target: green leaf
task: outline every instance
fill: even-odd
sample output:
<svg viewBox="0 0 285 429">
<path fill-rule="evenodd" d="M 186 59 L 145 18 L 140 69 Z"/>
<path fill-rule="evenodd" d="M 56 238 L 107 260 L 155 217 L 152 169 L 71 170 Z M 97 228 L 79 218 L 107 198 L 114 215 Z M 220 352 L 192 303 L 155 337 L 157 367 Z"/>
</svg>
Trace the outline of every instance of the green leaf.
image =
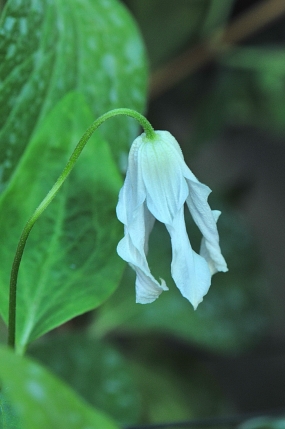
<svg viewBox="0 0 285 429">
<path fill-rule="evenodd" d="M 75 316 L 98 306 L 113 292 L 121 277 L 123 264 L 116 253 L 116 245 L 122 234 L 121 227 L 115 215 L 115 207 L 121 182 L 121 178 L 108 145 L 97 130 L 82 153 L 73 171 L 56 197 L 36 224 L 29 237 L 20 269 L 18 285 L 17 310 L 17 344 L 22 349 L 31 341 L 56 326 Z M 92 115 L 82 96 L 70 94 L 56 106 L 36 134 L 24 154 L 13 178 L 0 198 L 0 223 L 2 228 L 0 254 L 1 265 L 0 274 L 0 307 L 3 318 L 7 320 L 9 273 L 21 230 L 27 220 L 55 181 L 80 137 L 92 121 Z"/>
<path fill-rule="evenodd" d="M 133 424 L 138 421 L 140 406 L 140 399 L 136 388 L 133 381 L 129 366 L 121 354 L 118 353 L 114 348 L 103 342 L 94 340 L 86 335 L 65 333 L 54 335 L 39 342 L 35 342 L 29 350 L 29 353 L 48 367 L 57 375 L 68 383 L 72 387 L 86 400 L 92 405 L 97 407 L 113 417 L 119 423 L 123 425 L 129 424 Z"/>
<path fill-rule="evenodd" d="M 6 400 L 9 400 L 12 408 L 20 424 L 19 428 L 24 429 L 100 429 L 118 429 L 117 425 L 109 418 L 102 413 L 89 406 L 68 387 L 62 382 L 38 364 L 27 358 L 22 358 L 14 354 L 11 350 L 1 346 L 0 349 L 0 375 L 1 383 Z"/>
<path fill-rule="evenodd" d="M 170 275 L 171 251 L 171 245 L 169 236 L 163 224 L 157 224 L 150 237 L 148 261 L 152 271 L 157 278 L 163 277 L 169 287 L 169 291 L 165 292 L 153 303 L 144 305 L 135 304 L 135 278 L 134 273 L 131 269 L 127 269 L 119 287 L 111 299 L 98 309 L 93 328 L 96 335 L 104 335 L 112 330 L 121 329 L 134 334 L 150 332 L 165 332 L 192 342 L 202 347 L 219 352 L 228 353 L 240 351 L 249 347 L 256 342 L 264 330 L 268 319 L 269 310 L 265 303 L 265 292 L 263 288 L 262 276 L 249 233 L 236 215 L 223 212 L 219 221 L 219 228 L 221 240 L 221 247 L 229 267 L 229 272 L 213 275 L 211 288 L 196 311 L 182 295 L 173 282 Z M 200 233 L 194 228 L 193 221 L 187 216 L 189 235 L 193 248 L 199 251 L 200 239 Z"/>
<path fill-rule="evenodd" d="M 128 107 L 141 111 L 145 104 L 146 82 L 146 69 L 143 45 L 134 22 L 127 11 L 117 0 L 75 0 L 71 1 L 61 0 L 8 0 L 0 19 L 0 188 L 5 187 L 33 133 L 47 114 L 66 93 L 72 90 L 78 90 L 85 95 L 94 118 L 112 108 L 119 107 Z M 104 136 L 112 145 L 112 151 L 118 160 L 134 132 L 134 123 L 130 121 L 127 126 L 118 128 L 115 133 L 109 127 L 105 127 Z M 120 119 L 113 123 L 121 124 Z"/>
</svg>

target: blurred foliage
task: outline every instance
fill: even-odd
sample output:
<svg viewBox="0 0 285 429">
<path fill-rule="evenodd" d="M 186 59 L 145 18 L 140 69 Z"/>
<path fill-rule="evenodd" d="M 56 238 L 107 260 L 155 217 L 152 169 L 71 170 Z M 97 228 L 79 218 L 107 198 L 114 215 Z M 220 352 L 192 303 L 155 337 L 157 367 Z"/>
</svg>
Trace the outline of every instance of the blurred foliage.
<svg viewBox="0 0 285 429">
<path fill-rule="evenodd" d="M 220 59 L 220 64 L 208 78 L 207 86 L 202 90 L 203 83 L 199 81 L 200 94 L 194 121 L 195 125 L 193 139 L 197 146 L 206 141 L 212 140 L 217 137 L 229 126 L 250 126 L 267 130 L 283 136 L 285 132 L 285 109 L 284 105 L 285 91 L 285 50 L 281 48 L 244 47 L 242 48 L 234 48 Z M 205 118 L 207 118 L 205 127 Z"/>
<path fill-rule="evenodd" d="M 92 405 L 102 410 L 110 415 L 120 424 L 129 424 L 137 421 L 140 413 L 140 396 L 137 387 L 134 382 L 129 366 L 121 354 L 112 347 L 103 342 L 94 340 L 89 336 L 76 333 L 58 333 L 33 344 L 28 353 L 36 358 L 48 367 L 57 375 L 68 383 L 72 387 L 86 400 Z"/>
<path fill-rule="evenodd" d="M 226 100 L 225 105 L 229 112 L 228 122 L 243 125 L 254 125 L 258 127 L 264 127 L 264 125 L 276 132 L 285 132 L 285 109 L 284 105 L 285 89 L 285 49 L 270 47 L 245 47 L 235 49 L 221 60 L 221 64 L 226 67 L 231 78 L 231 84 L 227 85 L 233 89 L 228 92 L 228 100 Z"/>
<path fill-rule="evenodd" d="M 134 375 L 141 392 L 143 410 L 141 421 L 146 422 L 169 422 L 193 419 L 203 416 L 211 416 L 227 411 L 228 403 L 216 381 L 204 363 L 200 361 L 199 355 L 188 349 L 186 343 L 176 341 L 166 332 L 162 335 L 150 332 L 143 334 L 131 335 L 122 335 L 116 340 L 117 347 L 123 350 L 132 367 Z"/>
<path fill-rule="evenodd" d="M 219 0 L 178 0 L 174 6 L 173 1 L 155 0 L 146 0 L 142 1 L 132 0 L 125 0 L 124 2 L 133 13 L 141 29 L 147 48 L 152 68 L 162 64 L 183 47 L 187 44 L 192 44 L 198 41 L 199 38 L 208 36 L 213 29 L 224 26 L 230 13 L 234 0 L 227 0 L 227 2 L 222 2 Z"/>
<path fill-rule="evenodd" d="M 162 357 L 158 363 L 152 358 L 148 363 L 140 363 L 136 362 L 133 367 L 134 373 L 134 377 L 138 382 L 142 398 L 143 412 L 141 421 L 146 422 L 164 422 L 179 421 L 187 419 L 196 418 L 202 415 L 210 416 L 224 411 L 224 399 L 214 381 L 203 367 L 193 360 L 191 363 L 191 371 L 182 374 L 170 365 L 164 366 Z"/>
<path fill-rule="evenodd" d="M 215 137 L 228 126 L 240 126 L 249 125 L 284 134 L 285 113 L 284 102 L 285 95 L 284 40 L 284 18 L 273 23 L 255 32 L 245 41 L 236 45 L 223 44 L 221 36 L 224 29 L 230 27 L 236 17 L 247 13 L 251 6 L 257 6 L 263 2 L 259 1 L 244 2 L 239 0 L 223 2 L 216 0 L 178 0 L 173 8 L 173 2 L 160 0 L 139 2 L 135 0 L 124 0 L 126 4 L 135 16 L 141 29 L 150 59 L 151 69 L 162 68 L 181 53 L 187 51 L 191 55 L 191 49 L 205 42 L 208 47 L 216 50 L 217 54 L 213 60 L 206 62 L 206 66 L 193 75 L 186 76 L 173 92 L 174 100 L 179 96 L 181 102 L 190 106 L 194 126 L 192 140 L 199 144 Z M 256 13 L 256 20 L 262 23 L 267 18 Z M 237 38 L 243 39 L 243 30 L 241 26 Z M 184 67 L 183 62 L 176 67 Z M 198 60 L 194 55 L 192 61 Z M 276 7 L 272 1 L 272 8 Z"/>
<path fill-rule="evenodd" d="M 4 412 L 1 417 L 4 424 L 8 423 L 11 420 L 16 426 L 15 429 L 60 429 L 80 429 L 84 428 L 97 429 L 101 427 L 107 429 L 115 429 L 119 427 L 101 412 L 89 406 L 69 388 L 52 374 L 42 367 L 29 359 L 18 356 L 10 349 L 0 346 L 0 372 L 4 401 Z M 8 398 L 11 405 L 7 407 L 5 404 Z M 6 425 L 2 429 L 13 429 Z M 17 425 L 18 420 L 21 426 Z"/>
<path fill-rule="evenodd" d="M 268 417 L 258 417 L 260 418 L 255 418 L 251 419 L 240 425 L 239 425 L 238 429 L 284 429 L 285 427 L 285 419 L 280 418 Z"/>
<path fill-rule="evenodd" d="M 215 381 L 203 365 L 198 362 L 195 357 L 191 357 L 190 365 L 183 363 L 183 358 L 177 368 L 178 353 L 169 352 L 160 354 L 164 348 L 163 341 L 155 336 L 133 338 L 134 343 L 128 353 L 121 353 L 103 341 L 94 339 L 89 335 L 73 333 L 58 332 L 54 335 L 50 335 L 35 343 L 29 348 L 29 353 L 43 363 L 57 375 L 64 380 L 90 403 L 111 415 L 118 423 L 126 425 L 135 423 L 178 420 L 196 417 L 200 415 L 211 415 L 224 410 L 224 399 Z M 116 348 L 120 349 L 120 344 Z"/>
</svg>

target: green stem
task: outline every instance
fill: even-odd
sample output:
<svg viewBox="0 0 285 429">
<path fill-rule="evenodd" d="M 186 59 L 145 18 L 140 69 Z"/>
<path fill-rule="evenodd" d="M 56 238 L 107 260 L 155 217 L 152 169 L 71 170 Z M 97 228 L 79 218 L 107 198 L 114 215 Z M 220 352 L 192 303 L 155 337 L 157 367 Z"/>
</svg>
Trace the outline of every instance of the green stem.
<svg viewBox="0 0 285 429">
<path fill-rule="evenodd" d="M 19 269 L 27 239 L 34 224 L 39 217 L 48 206 L 55 196 L 72 170 L 78 158 L 89 139 L 97 128 L 108 119 L 118 115 L 124 115 L 129 116 L 137 120 L 145 131 L 146 137 L 150 140 L 155 140 L 156 136 L 154 131 L 151 125 L 144 116 L 133 110 L 125 108 L 119 108 L 110 111 L 104 114 L 97 119 L 93 123 L 86 131 L 78 143 L 61 174 L 51 189 L 27 222 L 21 234 L 15 255 L 12 267 L 10 281 L 9 306 L 8 337 L 8 345 L 15 349 L 16 325 L 16 309 L 17 287 L 17 282 Z"/>
</svg>

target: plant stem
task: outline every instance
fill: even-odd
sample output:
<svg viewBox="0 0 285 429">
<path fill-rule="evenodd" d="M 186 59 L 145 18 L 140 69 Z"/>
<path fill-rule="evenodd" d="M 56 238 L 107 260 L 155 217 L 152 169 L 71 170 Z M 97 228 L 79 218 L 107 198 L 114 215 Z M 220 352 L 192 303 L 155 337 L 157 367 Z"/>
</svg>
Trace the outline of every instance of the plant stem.
<svg viewBox="0 0 285 429">
<path fill-rule="evenodd" d="M 151 125 L 144 116 L 133 110 L 125 108 L 119 108 L 110 111 L 104 114 L 94 121 L 90 127 L 86 131 L 78 143 L 74 150 L 61 174 L 51 189 L 27 222 L 21 234 L 15 255 L 11 271 L 10 283 L 9 300 L 8 340 L 8 345 L 15 349 L 16 333 L 17 285 L 18 273 L 24 250 L 27 240 L 32 228 L 39 217 L 51 202 L 57 193 L 72 170 L 78 158 L 86 144 L 96 129 L 108 119 L 118 115 L 124 115 L 129 116 L 137 120 L 145 131 L 146 137 L 150 140 L 155 140 L 156 135 Z"/>
</svg>

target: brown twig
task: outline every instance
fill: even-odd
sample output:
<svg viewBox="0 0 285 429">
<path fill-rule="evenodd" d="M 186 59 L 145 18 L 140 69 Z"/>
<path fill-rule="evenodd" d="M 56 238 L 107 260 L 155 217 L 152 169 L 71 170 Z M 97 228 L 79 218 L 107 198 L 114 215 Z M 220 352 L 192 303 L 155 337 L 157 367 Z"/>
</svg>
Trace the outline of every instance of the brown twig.
<svg viewBox="0 0 285 429">
<path fill-rule="evenodd" d="M 247 11 L 241 16 L 236 18 L 225 30 L 218 29 L 205 41 L 191 48 L 175 58 L 163 67 L 154 72 L 151 78 L 150 89 L 150 97 L 153 99 L 169 89 L 190 74 L 194 72 L 235 44 L 245 39 L 258 30 L 267 25 L 285 13 L 285 0 L 265 0 L 254 6 Z"/>
</svg>

